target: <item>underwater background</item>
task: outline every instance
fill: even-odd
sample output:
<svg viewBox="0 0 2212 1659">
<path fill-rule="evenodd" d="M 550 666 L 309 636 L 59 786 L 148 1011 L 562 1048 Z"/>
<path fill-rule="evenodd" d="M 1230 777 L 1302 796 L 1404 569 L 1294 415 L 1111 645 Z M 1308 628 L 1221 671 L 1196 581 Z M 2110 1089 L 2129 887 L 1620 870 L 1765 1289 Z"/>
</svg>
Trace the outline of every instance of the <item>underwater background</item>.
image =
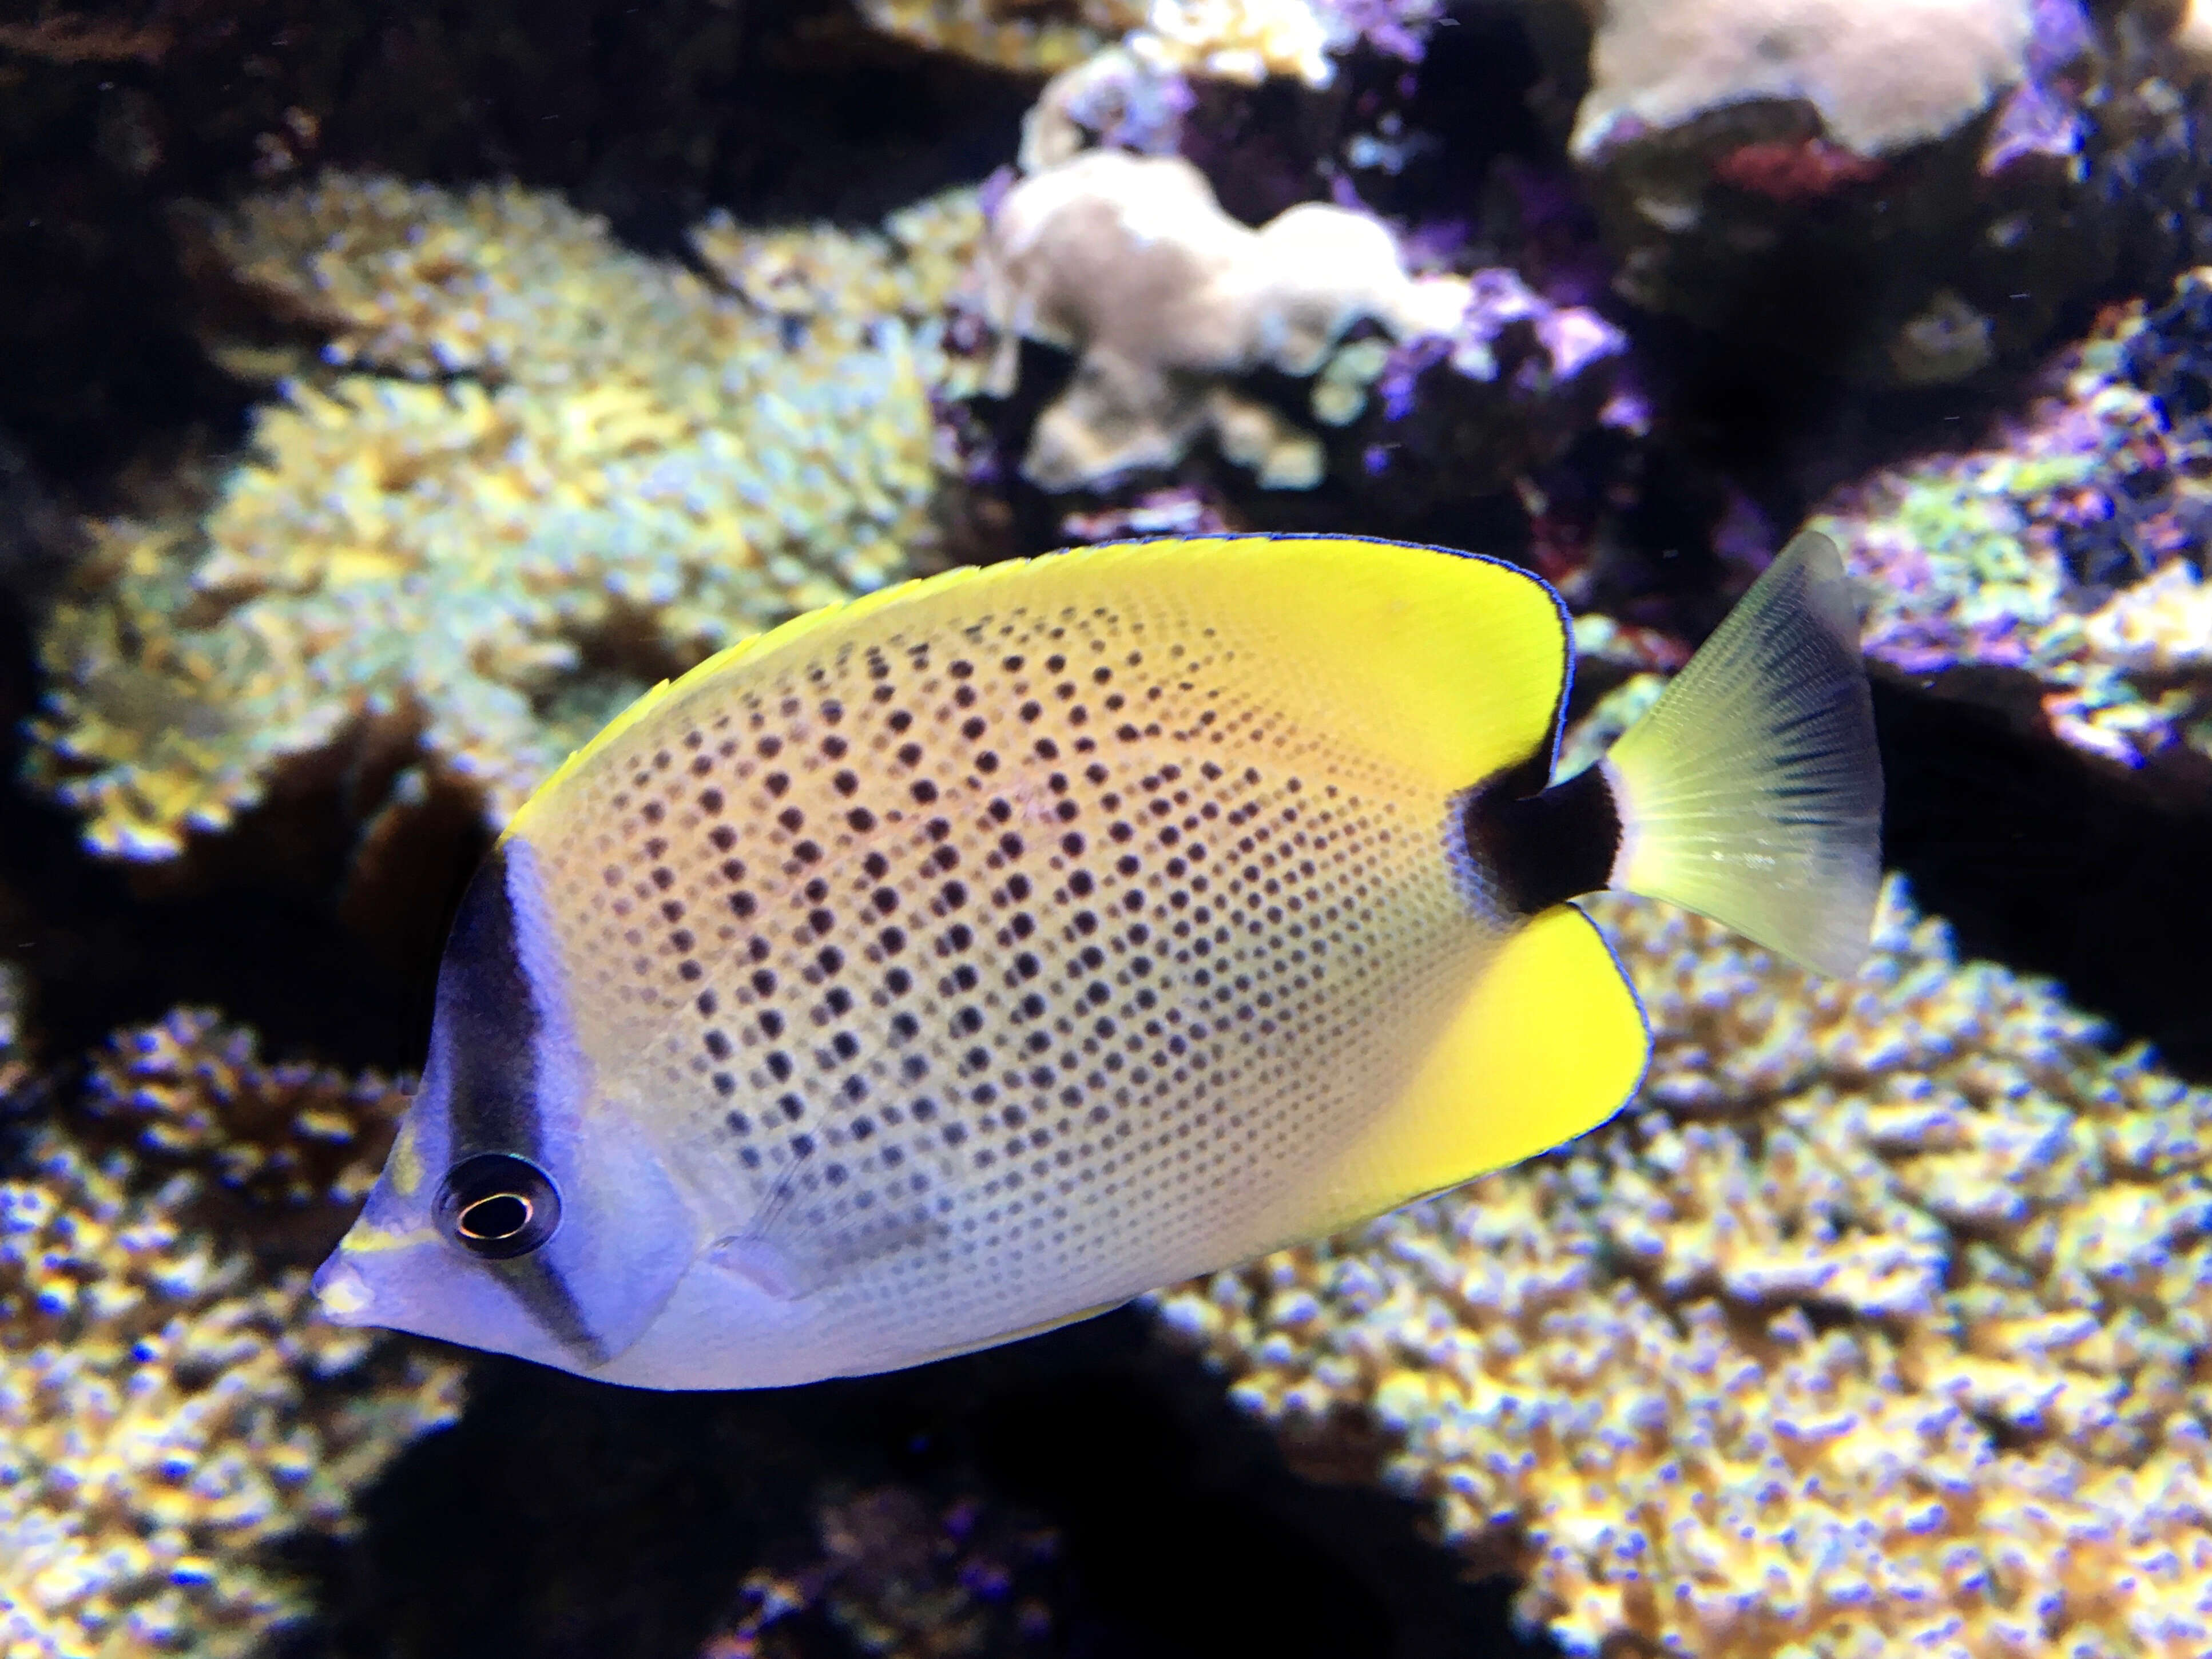
<svg viewBox="0 0 2212 1659">
<path fill-rule="evenodd" d="M 2212 1652 L 2212 31 L 2196 0 L 0 0 L 0 1655 L 67 1656 L 2172 1656 Z M 1577 613 L 1573 751 L 1586 756 L 1636 715 L 1800 523 L 1832 535 L 1859 584 L 1889 787 L 1888 886 L 1873 956 L 1851 981 L 1818 981 L 1702 920 L 1624 897 L 1592 903 L 1644 999 L 1656 1048 L 1640 1096 L 1604 1129 L 1393 1217 L 1045 1337 L 911 1372 L 763 1394 L 656 1396 L 318 1319 L 306 1285 L 373 1179 L 422 1054 L 443 929 L 490 836 L 559 759 L 650 684 L 793 613 L 912 574 L 1130 535 L 1278 528 L 1396 537 L 1498 554 L 1545 575 Z"/>
</svg>

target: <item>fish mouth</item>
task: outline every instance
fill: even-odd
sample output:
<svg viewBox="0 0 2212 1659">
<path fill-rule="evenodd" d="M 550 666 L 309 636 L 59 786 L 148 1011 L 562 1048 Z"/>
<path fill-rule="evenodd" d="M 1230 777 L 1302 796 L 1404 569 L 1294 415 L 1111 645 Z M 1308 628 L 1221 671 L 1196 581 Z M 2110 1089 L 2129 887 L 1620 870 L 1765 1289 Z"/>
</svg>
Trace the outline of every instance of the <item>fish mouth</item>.
<svg viewBox="0 0 2212 1659">
<path fill-rule="evenodd" d="M 325 1317 L 339 1325 L 355 1327 L 374 1323 L 369 1310 L 374 1298 L 365 1276 L 341 1251 L 326 1261 L 316 1272 L 311 1286 Z"/>
</svg>

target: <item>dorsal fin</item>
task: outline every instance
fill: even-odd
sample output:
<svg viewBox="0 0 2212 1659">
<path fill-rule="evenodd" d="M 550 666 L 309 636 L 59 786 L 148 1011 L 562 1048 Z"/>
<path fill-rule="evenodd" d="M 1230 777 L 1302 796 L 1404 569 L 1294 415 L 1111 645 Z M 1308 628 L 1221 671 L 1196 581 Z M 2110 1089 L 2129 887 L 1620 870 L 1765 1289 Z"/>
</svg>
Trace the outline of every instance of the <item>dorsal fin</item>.
<svg viewBox="0 0 2212 1659">
<path fill-rule="evenodd" d="M 1209 613 L 1263 616 L 1291 699 L 1447 794 L 1518 764 L 1547 774 L 1571 661 L 1566 615 L 1555 593 L 1536 576 L 1502 561 L 1415 544 L 1345 537 L 1244 536 L 1105 544 L 986 568 L 957 569 L 813 612 L 727 648 L 640 698 L 567 761 L 524 805 L 509 834 L 545 809 L 567 780 L 599 754 L 721 683 L 734 670 L 772 672 L 781 659 L 973 623 L 1000 606 L 1066 612 L 1073 623 L 1125 597 L 1133 584 L 1177 602 L 1196 617 Z"/>
</svg>

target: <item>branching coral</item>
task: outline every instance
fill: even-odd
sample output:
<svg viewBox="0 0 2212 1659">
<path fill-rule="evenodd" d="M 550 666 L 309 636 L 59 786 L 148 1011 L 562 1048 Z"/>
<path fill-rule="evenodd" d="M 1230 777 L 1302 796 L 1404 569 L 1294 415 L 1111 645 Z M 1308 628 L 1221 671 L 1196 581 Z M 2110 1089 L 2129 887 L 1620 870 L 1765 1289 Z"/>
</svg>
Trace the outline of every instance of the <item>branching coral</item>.
<svg viewBox="0 0 2212 1659">
<path fill-rule="evenodd" d="M 971 195 L 957 194 L 895 218 L 884 235 L 850 240 L 833 231 L 748 234 L 720 219 L 701 228 L 700 251 L 738 291 L 621 250 L 600 222 L 510 185 L 459 196 L 335 175 L 311 187 L 258 200 L 218 226 L 214 240 L 251 288 L 331 334 L 328 359 L 348 374 L 297 379 L 256 415 L 251 454 L 223 479 L 196 526 L 109 526 L 76 599 L 58 610 L 43 646 L 52 684 L 35 775 L 86 812 L 93 846 L 134 859 L 175 856 L 190 830 L 220 829 L 288 766 L 352 737 L 416 756 L 400 798 L 436 784 L 461 788 L 497 823 L 558 759 L 646 683 L 782 617 L 900 576 L 927 538 L 934 438 L 929 394 L 943 368 L 937 312 L 981 221 Z"/>
<path fill-rule="evenodd" d="M 763 313 L 803 321 L 827 319 L 854 339 L 863 337 L 879 319 L 899 319 L 933 338 L 948 298 L 963 283 L 983 234 L 983 218 L 976 191 L 957 188 L 888 216 L 881 234 L 842 232 L 827 225 L 764 229 L 741 226 L 720 210 L 693 230 L 691 240 L 701 258 L 730 289 Z"/>
<path fill-rule="evenodd" d="M 951 52 L 1003 69 L 1050 73 L 1066 69 L 1143 22 L 1146 7 L 1137 0 L 1083 0 L 1041 6 L 1013 0 L 863 0 L 860 13 L 872 27 L 915 45 Z"/>
<path fill-rule="evenodd" d="M 1362 39 L 1402 57 L 1413 58 L 1443 8 L 1435 0 L 1049 0 L 1043 6 L 1015 0 L 863 0 L 862 14 L 873 27 L 898 38 L 1008 69 L 1055 73 L 1072 69 L 1118 41 L 1155 71 L 1256 85 L 1273 76 L 1297 79 L 1313 88 L 1328 87 L 1334 76 L 1334 58 Z"/>
<path fill-rule="evenodd" d="M 2148 317 L 2138 307 L 2116 313 L 2088 341 L 2063 355 L 2047 378 L 2047 393 L 2024 416 L 2002 424 L 1990 449 L 1924 458 L 1843 491 L 1820 521 L 1842 545 L 1869 598 L 1868 648 L 1876 659 L 1918 677 L 1960 667 L 2012 671 L 2055 734 L 2084 750 L 2135 767 L 2185 744 L 2212 755 L 2212 648 L 2207 648 L 2201 574 L 2212 524 L 2212 449 L 2198 392 L 2212 308 L 2212 276 L 2185 276 L 2172 303 Z M 1978 696 L 1996 686 L 1983 675 Z"/>
<path fill-rule="evenodd" d="M 187 1011 L 115 1038 L 83 1085 L 88 1120 L 70 1113 L 30 1127 L 0 1172 L 0 1652 L 9 1659 L 82 1659 L 159 1652 L 216 1656 L 252 1652 L 270 1628 L 304 1611 L 298 1589 L 265 1557 L 270 1542 L 301 1528 L 338 1533 L 351 1526 L 350 1497 L 411 1437 L 457 1415 L 462 1371 L 451 1360 L 315 1319 L 307 1275 L 376 1170 L 405 1098 L 384 1079 L 262 1063 L 249 1035 Z"/>
<path fill-rule="evenodd" d="M 463 196 L 387 178 L 332 173 L 306 187 L 250 198 L 204 227 L 213 249 L 234 276 L 274 312 L 313 325 L 330 336 L 325 356 L 333 364 L 423 378 L 464 373 L 496 382 L 588 381 L 620 367 L 622 355 L 662 316 L 665 328 L 682 326 L 670 271 L 620 250 L 599 220 L 576 213 L 555 196 L 509 185 L 480 187 Z"/>
<path fill-rule="evenodd" d="M 1622 900 L 1599 908 L 1644 997 L 1656 1044 L 1638 1101 L 1613 1123 L 1566 1148 L 1340 1237 L 1164 1297 L 1161 1311 L 1233 1376 L 1237 1399 L 1309 1445 L 1382 1436 L 1388 1482 L 1433 1502 L 1444 1536 L 1473 1558 L 1524 1577 L 1522 1607 L 1579 1652 L 1617 1638 L 1703 1659 L 1838 1659 L 1905 1651 L 1976 1659 L 2064 1654 L 2187 1659 L 2212 1645 L 2212 1093 L 2185 1088 L 2139 1049 L 2117 1054 L 2046 985 L 1957 957 L 1942 923 L 1920 918 L 1893 887 L 1870 962 L 1851 982 L 1814 982 L 1702 921 Z"/>
</svg>

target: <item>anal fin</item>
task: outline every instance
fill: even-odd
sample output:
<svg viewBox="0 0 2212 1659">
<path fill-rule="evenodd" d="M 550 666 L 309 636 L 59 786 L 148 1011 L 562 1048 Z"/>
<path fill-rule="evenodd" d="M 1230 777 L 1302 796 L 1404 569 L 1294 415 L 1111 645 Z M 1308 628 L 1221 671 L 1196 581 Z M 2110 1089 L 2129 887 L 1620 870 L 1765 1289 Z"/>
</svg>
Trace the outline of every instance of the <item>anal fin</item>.
<svg viewBox="0 0 2212 1659">
<path fill-rule="evenodd" d="M 805 1189 L 806 1159 L 787 1161 L 767 1190 L 750 1220 L 740 1230 L 719 1238 L 708 1250 L 708 1260 L 719 1268 L 743 1278 L 775 1301 L 791 1302 L 815 1294 L 842 1277 L 882 1258 L 914 1247 L 936 1235 L 938 1228 L 922 1208 L 881 1207 L 864 1218 L 824 1212 Z"/>
<path fill-rule="evenodd" d="M 819 1275 L 805 1272 L 801 1264 L 771 1241 L 751 1234 L 720 1238 L 708 1250 L 707 1258 L 716 1267 L 740 1276 L 773 1300 L 787 1302 L 797 1300 L 819 1286 Z"/>
<path fill-rule="evenodd" d="M 1649 1035 L 1640 1006 L 1620 963 L 1595 924 L 1576 907 L 1563 904 L 1540 915 L 1503 944 L 1420 1065 L 1411 1084 L 1376 1117 L 1314 1190 L 1302 1196 L 1303 1214 L 1284 1213 L 1279 1235 L 1287 1239 L 1322 1235 L 1553 1148 L 1602 1123 L 1635 1092 L 1649 1055 Z"/>
</svg>

